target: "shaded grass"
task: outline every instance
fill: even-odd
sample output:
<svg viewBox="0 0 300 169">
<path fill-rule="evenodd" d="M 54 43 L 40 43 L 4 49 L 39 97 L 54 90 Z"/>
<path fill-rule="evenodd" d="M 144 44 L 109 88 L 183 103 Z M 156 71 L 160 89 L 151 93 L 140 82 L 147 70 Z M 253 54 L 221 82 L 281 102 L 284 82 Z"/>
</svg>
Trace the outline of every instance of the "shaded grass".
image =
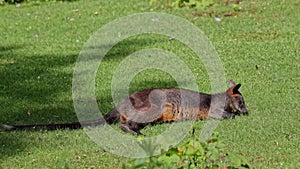
<svg viewBox="0 0 300 169">
<path fill-rule="evenodd" d="M 299 102 L 300 83 L 299 74 L 300 38 L 299 2 L 293 1 L 252 2 L 244 1 L 248 11 L 239 13 L 236 17 L 223 17 L 221 22 L 215 22 L 213 17 L 200 17 L 193 14 L 193 10 L 188 9 L 178 10 L 155 8 L 157 10 L 182 16 L 189 20 L 202 29 L 212 42 L 218 52 L 224 68 L 227 79 L 233 79 L 237 82 L 242 84 L 241 91 L 245 98 L 250 113 L 249 117 L 239 117 L 234 120 L 223 121 L 219 124 L 218 129 L 221 138 L 229 150 L 245 156 L 255 168 L 299 168 L 300 127 Z M 35 6 L 24 3 L 19 9 L 12 6 L 2 6 L 0 14 L 0 80 L 0 123 L 19 124 L 52 123 L 77 121 L 72 102 L 71 91 L 72 74 L 76 59 L 83 45 L 93 33 L 103 25 L 116 18 L 137 12 L 150 11 L 148 3 L 137 1 L 128 2 L 110 1 L 93 2 L 79 1 L 70 3 L 61 2 L 41 3 Z M 7 133 L 0 130 L 0 166 L 4 168 L 105 168 L 121 168 L 124 163 L 128 167 L 128 160 L 106 152 L 90 140 L 82 130 L 72 131 L 60 130 L 51 132 L 13 132 Z M 119 63 L 129 54 L 140 49 L 154 47 L 169 50 L 182 58 L 190 67 L 197 79 L 200 91 L 210 92 L 209 80 L 201 62 L 187 47 L 176 41 L 171 41 L 161 36 L 143 35 L 124 40 L 110 51 L 98 70 L 96 87 L 96 93 L 100 109 L 104 113 L 108 112 L 114 107 L 110 94 L 110 84 L 112 76 Z M 178 84 L 166 73 L 153 70 L 138 74 L 131 83 L 130 92 L 150 87 L 172 87 Z M 161 132 L 169 124 L 146 127 L 143 132 L 150 136 Z"/>
</svg>

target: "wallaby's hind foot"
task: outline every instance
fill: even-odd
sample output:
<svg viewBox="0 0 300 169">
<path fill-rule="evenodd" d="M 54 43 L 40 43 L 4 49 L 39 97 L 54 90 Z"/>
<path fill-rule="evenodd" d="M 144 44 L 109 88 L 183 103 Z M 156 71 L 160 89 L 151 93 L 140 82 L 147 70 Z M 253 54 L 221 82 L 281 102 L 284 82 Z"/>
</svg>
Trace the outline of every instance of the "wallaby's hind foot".
<svg viewBox="0 0 300 169">
<path fill-rule="evenodd" d="M 128 132 L 129 132 L 135 135 L 142 135 L 142 132 L 141 134 L 140 129 L 138 125 L 136 124 L 124 123 L 120 125 L 120 128 L 125 131 Z"/>
</svg>

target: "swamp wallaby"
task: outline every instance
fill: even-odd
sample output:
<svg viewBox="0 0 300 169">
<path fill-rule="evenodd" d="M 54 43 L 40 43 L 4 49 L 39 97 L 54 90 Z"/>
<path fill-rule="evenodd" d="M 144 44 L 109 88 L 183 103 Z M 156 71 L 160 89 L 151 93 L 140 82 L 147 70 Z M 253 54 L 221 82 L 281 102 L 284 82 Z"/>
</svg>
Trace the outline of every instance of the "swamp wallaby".
<svg viewBox="0 0 300 169">
<path fill-rule="evenodd" d="M 237 115 L 246 115 L 248 114 L 242 94 L 239 92 L 240 84 L 236 84 L 231 80 L 230 80 L 226 91 L 222 93 L 212 94 L 201 93 L 189 90 L 177 88 L 170 88 L 148 89 L 136 92 L 127 97 L 113 110 L 101 119 L 91 121 L 60 124 L 36 125 L 3 125 L 4 130 L 10 131 L 11 130 L 51 130 L 68 128 L 73 129 L 90 126 L 94 126 L 104 124 L 114 124 L 120 122 L 120 128 L 133 134 L 141 134 L 140 130 L 148 124 L 154 124 L 164 122 L 172 122 L 184 120 L 197 120 L 209 118 L 223 119 L 226 118 L 233 118 Z"/>
</svg>

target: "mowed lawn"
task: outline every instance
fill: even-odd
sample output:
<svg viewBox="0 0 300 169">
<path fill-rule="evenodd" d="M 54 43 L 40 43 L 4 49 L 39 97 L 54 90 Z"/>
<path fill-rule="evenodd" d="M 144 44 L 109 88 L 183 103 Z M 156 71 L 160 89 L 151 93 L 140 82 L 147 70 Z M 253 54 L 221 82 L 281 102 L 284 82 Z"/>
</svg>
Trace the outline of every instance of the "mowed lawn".
<svg viewBox="0 0 300 169">
<path fill-rule="evenodd" d="M 195 9 L 177 9 L 168 7 L 164 1 L 155 3 L 150 6 L 149 2 L 136 0 L 130 1 L 123 1 L 112 0 L 106 1 L 45 2 L 35 3 L 23 3 L 19 6 L 13 5 L 0 6 L 0 124 L 43 124 L 73 122 L 78 121 L 74 108 L 72 98 L 72 84 L 73 72 L 77 58 L 85 43 L 98 29 L 114 20 L 131 14 L 154 11 L 172 14 L 186 19 L 201 29 L 210 40 L 218 53 L 223 66 L 226 79 L 232 79 L 236 82 L 242 84 L 240 91 L 243 93 L 250 115 L 238 117 L 232 120 L 222 120 L 216 130 L 220 134 L 220 138 L 225 144 L 227 150 L 245 157 L 254 168 L 300 168 L 300 110 L 299 106 L 300 86 L 300 1 L 286 0 L 260 1 L 256 0 L 250 1 L 244 0 L 240 5 L 241 11 L 233 10 L 231 5 L 222 8 L 222 12 L 218 12 L 217 7 L 210 10 L 204 15 Z M 57 131 L 40 131 L 36 132 L 28 131 L 8 132 L 0 131 L 0 168 L 126 168 L 130 167 L 129 159 L 108 152 L 93 142 L 83 130 L 59 130 Z M 210 82 L 204 66 L 196 55 L 185 45 L 175 40 L 170 40 L 169 37 L 148 34 L 131 37 L 114 46 L 101 63 L 96 78 L 96 94 L 101 112 L 106 113 L 114 108 L 111 95 L 111 83 L 114 72 L 122 60 L 135 51 L 150 48 L 158 48 L 171 51 L 181 58 L 189 67 L 196 78 L 199 90 L 210 93 Z M 151 87 L 175 87 L 179 84 L 167 73 L 153 69 L 139 73 L 130 84 L 130 92 Z M 166 128 L 168 124 L 149 126 L 141 131 L 148 136 L 158 134 Z M 115 125 L 113 127 L 122 134 L 126 134 Z"/>
</svg>

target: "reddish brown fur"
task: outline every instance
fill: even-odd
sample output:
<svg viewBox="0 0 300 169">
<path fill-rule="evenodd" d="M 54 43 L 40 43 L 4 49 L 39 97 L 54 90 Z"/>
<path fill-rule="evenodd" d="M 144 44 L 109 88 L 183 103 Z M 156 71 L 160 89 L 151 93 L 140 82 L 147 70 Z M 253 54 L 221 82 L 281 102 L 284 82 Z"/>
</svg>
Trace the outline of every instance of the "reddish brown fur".
<svg viewBox="0 0 300 169">
<path fill-rule="evenodd" d="M 177 117 L 176 118 L 176 114 L 172 113 L 174 112 L 173 107 L 171 103 L 167 103 L 165 107 L 162 111 L 161 117 L 156 121 L 168 122 L 175 121 L 176 121 Z"/>
<path fill-rule="evenodd" d="M 165 108 L 162 112 L 162 113 L 161 117 L 156 121 L 159 122 L 169 122 L 183 120 L 185 119 L 181 119 L 178 114 L 178 110 L 172 108 L 174 107 L 169 103 L 168 103 Z M 208 118 L 208 109 L 199 109 L 198 113 L 196 113 L 195 117 L 189 119 L 192 120 L 199 120 Z M 191 111 L 193 110 L 189 111 L 187 112 L 193 112 Z M 172 113 L 175 112 L 177 113 Z"/>
<path fill-rule="evenodd" d="M 196 117 L 196 121 L 197 120 L 205 119 L 209 117 L 209 110 L 207 109 L 201 109 L 200 108 L 199 113 Z"/>
<path fill-rule="evenodd" d="M 129 120 L 126 119 L 128 118 L 122 115 L 120 115 L 120 121 L 121 123 L 125 123 Z"/>
</svg>

